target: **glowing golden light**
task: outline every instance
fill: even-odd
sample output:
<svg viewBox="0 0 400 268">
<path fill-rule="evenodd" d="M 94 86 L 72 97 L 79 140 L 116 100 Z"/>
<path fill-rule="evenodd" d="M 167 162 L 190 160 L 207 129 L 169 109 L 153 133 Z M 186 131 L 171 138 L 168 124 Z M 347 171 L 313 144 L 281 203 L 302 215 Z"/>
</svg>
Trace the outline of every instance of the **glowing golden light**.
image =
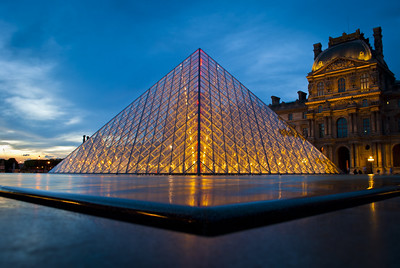
<svg viewBox="0 0 400 268">
<path fill-rule="evenodd" d="M 370 204 L 371 212 L 374 213 L 376 212 L 375 203 L 376 202 L 374 202 Z"/>
<path fill-rule="evenodd" d="M 157 214 L 140 211 L 137 211 L 136 213 L 149 216 L 163 218 L 167 218 L 169 217 L 165 216 Z"/>
<path fill-rule="evenodd" d="M 366 189 L 372 189 L 374 186 L 374 175 L 372 174 L 368 174 L 369 178 L 369 182 L 368 180 L 369 184 L 369 187 Z"/>
</svg>

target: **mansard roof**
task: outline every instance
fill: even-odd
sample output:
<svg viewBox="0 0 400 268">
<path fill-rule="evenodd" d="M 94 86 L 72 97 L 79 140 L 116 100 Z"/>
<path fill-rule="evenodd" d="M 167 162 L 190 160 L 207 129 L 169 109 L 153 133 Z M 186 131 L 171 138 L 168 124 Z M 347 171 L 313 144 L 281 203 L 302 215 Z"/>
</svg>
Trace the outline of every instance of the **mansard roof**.
<svg viewBox="0 0 400 268">
<path fill-rule="evenodd" d="M 314 61 L 312 68 L 313 73 L 314 72 L 325 66 L 330 62 L 335 59 L 340 58 L 353 59 L 361 61 L 365 61 L 368 62 L 372 57 L 372 52 L 370 47 L 364 40 L 358 39 L 360 40 L 355 40 L 342 43 L 335 45 L 321 52 L 318 56 Z"/>
</svg>

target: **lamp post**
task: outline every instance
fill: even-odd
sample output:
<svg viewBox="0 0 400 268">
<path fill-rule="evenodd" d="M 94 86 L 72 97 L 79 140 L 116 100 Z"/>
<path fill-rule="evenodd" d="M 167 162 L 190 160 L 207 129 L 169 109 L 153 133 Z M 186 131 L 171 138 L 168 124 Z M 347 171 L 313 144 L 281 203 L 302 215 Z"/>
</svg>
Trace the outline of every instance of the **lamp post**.
<svg viewBox="0 0 400 268">
<path fill-rule="evenodd" d="M 373 156 L 368 156 L 370 157 L 366 160 L 369 162 L 370 170 L 370 174 L 373 174 L 373 164 L 374 160 Z"/>
</svg>

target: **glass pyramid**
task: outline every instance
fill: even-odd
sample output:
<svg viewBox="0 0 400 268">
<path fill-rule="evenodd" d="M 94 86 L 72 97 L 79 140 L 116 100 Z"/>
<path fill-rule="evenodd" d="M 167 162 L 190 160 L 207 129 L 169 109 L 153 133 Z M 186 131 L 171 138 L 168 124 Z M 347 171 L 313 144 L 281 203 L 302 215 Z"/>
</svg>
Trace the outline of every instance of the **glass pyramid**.
<svg viewBox="0 0 400 268">
<path fill-rule="evenodd" d="M 57 173 L 122 173 L 145 174 L 294 174 L 338 173 L 338 169 L 319 151 L 274 113 L 258 98 L 202 50 L 198 49 L 190 56 L 144 93 L 88 139 L 50 172 Z"/>
</svg>

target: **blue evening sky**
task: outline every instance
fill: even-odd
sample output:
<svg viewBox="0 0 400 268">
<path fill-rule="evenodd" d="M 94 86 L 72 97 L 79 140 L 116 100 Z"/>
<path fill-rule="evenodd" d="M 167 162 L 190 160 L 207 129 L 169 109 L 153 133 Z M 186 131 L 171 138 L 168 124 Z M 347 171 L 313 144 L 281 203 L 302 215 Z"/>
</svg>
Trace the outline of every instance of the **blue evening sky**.
<svg viewBox="0 0 400 268">
<path fill-rule="evenodd" d="M 334 37 L 360 29 L 373 44 L 373 28 L 381 25 L 383 32 L 383 45 L 385 60 L 398 80 L 400 73 L 400 58 L 399 54 L 400 2 L 396 1 L 253 1 L 130 1 L 126 0 L 94 1 L 39 1 L 1 0 L 0 8 L 0 158 L 16 157 L 20 160 L 29 158 L 64 157 L 80 144 L 84 134 L 91 135 L 151 86 L 198 48 L 201 48 L 265 102 L 269 104 L 271 95 L 280 96 L 284 102 L 296 100 L 298 90 L 307 91 L 306 74 L 310 72 L 313 61 L 313 44 L 320 42 L 326 49 L 329 36 Z"/>
</svg>

